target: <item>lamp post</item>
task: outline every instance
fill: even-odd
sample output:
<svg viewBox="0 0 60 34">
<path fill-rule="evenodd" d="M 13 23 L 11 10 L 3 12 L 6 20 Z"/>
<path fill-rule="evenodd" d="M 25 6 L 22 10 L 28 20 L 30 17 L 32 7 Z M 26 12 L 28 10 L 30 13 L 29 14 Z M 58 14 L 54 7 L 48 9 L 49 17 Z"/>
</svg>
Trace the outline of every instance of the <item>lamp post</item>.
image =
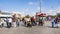
<svg viewBox="0 0 60 34">
<path fill-rule="evenodd" d="M 36 12 L 36 16 L 38 13 L 41 13 L 41 0 L 39 0 L 39 9 L 40 7 L 39 12 Z"/>
<path fill-rule="evenodd" d="M 40 14 L 41 12 L 41 0 L 40 1 Z"/>
</svg>

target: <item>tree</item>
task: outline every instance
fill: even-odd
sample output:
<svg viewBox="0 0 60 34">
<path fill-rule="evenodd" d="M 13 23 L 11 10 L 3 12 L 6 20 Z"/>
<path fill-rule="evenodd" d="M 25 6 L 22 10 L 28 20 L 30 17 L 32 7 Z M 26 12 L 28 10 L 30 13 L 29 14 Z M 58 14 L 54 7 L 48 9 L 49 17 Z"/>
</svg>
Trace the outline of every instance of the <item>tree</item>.
<svg viewBox="0 0 60 34">
<path fill-rule="evenodd" d="M 56 15 L 58 16 L 59 17 L 60 17 L 60 13 Z"/>
<path fill-rule="evenodd" d="M 30 18 L 30 16 L 28 15 L 26 15 L 25 18 Z"/>
</svg>

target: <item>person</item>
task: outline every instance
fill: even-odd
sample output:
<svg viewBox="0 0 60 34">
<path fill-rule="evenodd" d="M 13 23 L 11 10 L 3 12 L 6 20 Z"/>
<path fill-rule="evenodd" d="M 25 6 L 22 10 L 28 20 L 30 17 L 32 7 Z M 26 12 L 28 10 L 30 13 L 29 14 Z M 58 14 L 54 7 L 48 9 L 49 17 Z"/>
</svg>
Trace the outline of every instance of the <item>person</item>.
<svg viewBox="0 0 60 34">
<path fill-rule="evenodd" d="M 22 21 L 24 24 L 24 26 L 26 26 L 26 22 L 24 18 L 23 16 Z"/>
<path fill-rule="evenodd" d="M 30 20 L 30 18 L 25 18 L 26 24 L 27 27 Z"/>
<path fill-rule="evenodd" d="M 24 18 L 25 22 L 25 26 L 27 26 L 29 20 L 27 19 L 29 18 Z"/>
<path fill-rule="evenodd" d="M 12 17 L 13 27 L 14 27 L 18 26 L 16 24 L 16 17 L 14 16 Z"/>
<path fill-rule="evenodd" d="M 0 18 L 0 27 L 3 27 L 4 25 L 2 18 L 1 20 Z"/>
<path fill-rule="evenodd" d="M 18 23 L 17 24 L 18 27 L 20 25 L 21 19 L 17 18 L 18 22 L 17 20 Z"/>
<path fill-rule="evenodd" d="M 37 25 L 36 24 L 34 17 L 31 17 L 31 21 L 33 26 Z"/>
<path fill-rule="evenodd" d="M 12 22 L 12 18 L 9 18 L 9 26 L 12 27 L 12 23 L 10 22 Z"/>
<path fill-rule="evenodd" d="M 7 17 L 6 20 L 7 28 L 10 28 L 9 19 Z"/>
<path fill-rule="evenodd" d="M 17 18 L 15 18 L 16 25 L 19 26 L 19 23 Z"/>
<path fill-rule="evenodd" d="M 57 16 L 55 19 L 55 27 L 58 27 L 59 21 Z"/>
<path fill-rule="evenodd" d="M 55 19 L 56 18 L 52 18 L 51 21 L 52 25 L 52 29 L 54 27 Z"/>
<path fill-rule="evenodd" d="M 0 27 L 2 27 L 2 22 L 0 22 Z"/>
<path fill-rule="evenodd" d="M 39 19 L 40 21 L 39 20 L 39 25 L 43 26 L 43 17 L 39 17 L 41 18 Z"/>
<path fill-rule="evenodd" d="M 58 19 L 58 27 L 60 27 L 60 16 Z"/>
<path fill-rule="evenodd" d="M 32 24 L 30 20 L 27 25 L 27 27 L 32 27 Z"/>
</svg>

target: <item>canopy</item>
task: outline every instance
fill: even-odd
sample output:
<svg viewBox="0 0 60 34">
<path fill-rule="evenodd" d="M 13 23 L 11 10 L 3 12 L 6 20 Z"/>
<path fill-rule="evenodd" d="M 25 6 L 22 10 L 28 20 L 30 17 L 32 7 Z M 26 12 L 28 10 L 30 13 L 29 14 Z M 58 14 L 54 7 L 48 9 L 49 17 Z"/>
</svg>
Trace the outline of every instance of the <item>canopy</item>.
<svg viewBox="0 0 60 34">
<path fill-rule="evenodd" d="M 44 13 L 37 13 L 37 16 L 43 16 L 43 17 L 47 15 Z"/>
</svg>

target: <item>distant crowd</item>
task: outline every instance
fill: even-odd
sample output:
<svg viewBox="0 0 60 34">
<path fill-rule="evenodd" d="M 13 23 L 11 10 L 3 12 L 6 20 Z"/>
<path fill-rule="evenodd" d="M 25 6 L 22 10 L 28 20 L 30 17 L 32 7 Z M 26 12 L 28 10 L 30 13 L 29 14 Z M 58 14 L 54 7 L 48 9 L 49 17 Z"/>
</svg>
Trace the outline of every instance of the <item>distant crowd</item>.
<svg viewBox="0 0 60 34">
<path fill-rule="evenodd" d="M 53 16 L 51 20 L 52 26 L 53 27 L 59 27 L 60 25 L 60 18 L 58 17 L 53 18 Z"/>
<path fill-rule="evenodd" d="M 15 18 L 15 14 L 13 17 L 9 18 L 8 17 L 4 19 L 1 18 L 0 21 L 0 27 L 4 27 L 4 22 L 7 28 L 14 27 L 18 27 L 22 24 L 19 23 L 23 23 L 23 26 L 28 27 L 37 26 L 35 25 L 42 26 L 43 26 L 44 22 L 43 18 L 39 18 L 40 21 L 36 21 L 36 17 L 35 19 L 33 16 L 29 18 L 24 17 L 21 19 L 20 19 L 16 17 Z"/>
<path fill-rule="evenodd" d="M 40 26 L 43 26 L 47 18 L 42 18 L 44 17 L 37 18 L 39 19 L 34 18 L 34 16 L 33 16 L 29 18 L 24 17 L 21 19 L 20 19 L 16 17 L 15 16 L 14 14 L 13 17 L 9 18 L 8 17 L 4 19 L 0 18 L 0 29 L 1 27 L 5 27 L 4 24 L 5 24 L 7 28 L 13 27 L 17 27 L 22 26 L 27 27 L 38 26 L 36 25 Z M 54 18 L 53 16 L 50 20 L 52 25 L 52 27 L 58 27 L 60 22 L 60 18 L 58 17 Z M 22 23 L 22 24 L 21 25 L 21 23 Z"/>
</svg>

